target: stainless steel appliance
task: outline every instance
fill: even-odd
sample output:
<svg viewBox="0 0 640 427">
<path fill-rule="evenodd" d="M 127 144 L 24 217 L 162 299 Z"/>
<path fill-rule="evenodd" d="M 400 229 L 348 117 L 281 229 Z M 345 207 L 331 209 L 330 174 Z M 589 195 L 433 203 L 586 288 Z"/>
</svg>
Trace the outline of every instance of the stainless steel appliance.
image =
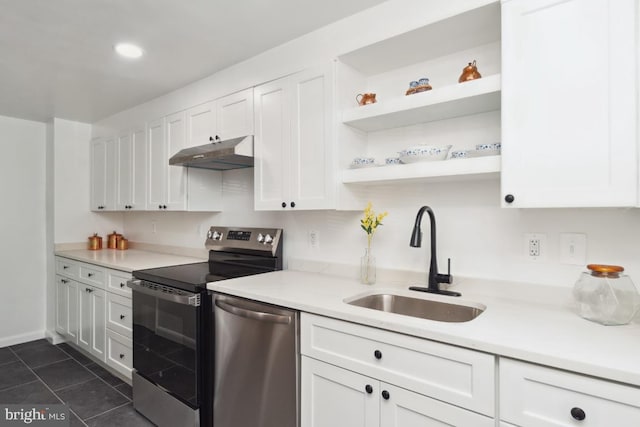
<svg viewBox="0 0 640 427">
<path fill-rule="evenodd" d="M 213 421 L 213 427 L 297 427 L 299 418 L 299 313 L 292 310 L 240 298 L 219 294 L 213 294 L 213 310 L 215 327 Z"/>
<path fill-rule="evenodd" d="M 212 425 L 213 379 L 213 347 L 214 337 L 212 307 L 212 299 L 206 288 L 206 283 L 282 269 L 282 229 L 210 227 L 205 245 L 209 250 L 209 261 L 205 262 L 134 271 L 132 280 L 127 284 L 132 288 L 133 317 L 133 402 L 135 409 L 157 425 L 163 427 Z"/>
</svg>

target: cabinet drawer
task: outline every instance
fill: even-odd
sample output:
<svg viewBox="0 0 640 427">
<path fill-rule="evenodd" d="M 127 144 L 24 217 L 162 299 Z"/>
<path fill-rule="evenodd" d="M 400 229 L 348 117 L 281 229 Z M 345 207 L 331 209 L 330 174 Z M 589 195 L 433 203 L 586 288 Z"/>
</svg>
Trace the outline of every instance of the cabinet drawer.
<svg viewBox="0 0 640 427">
<path fill-rule="evenodd" d="M 123 374 L 126 378 L 131 378 L 133 362 L 132 342 L 130 338 L 127 338 L 117 333 L 107 329 L 107 348 L 106 363 L 115 370 Z"/>
<path fill-rule="evenodd" d="M 107 328 L 108 328 L 126 337 L 132 337 L 132 310 L 131 299 L 110 293 L 107 293 Z"/>
<path fill-rule="evenodd" d="M 56 257 L 56 273 L 73 279 L 79 279 L 79 265 L 75 262 L 66 258 Z"/>
<path fill-rule="evenodd" d="M 79 272 L 80 280 L 86 283 L 101 289 L 105 289 L 105 269 L 91 264 L 79 263 Z"/>
<path fill-rule="evenodd" d="M 640 388 L 632 387 L 558 370 L 509 359 L 500 358 L 500 405 L 501 417 L 504 421 L 524 427 L 569 426 L 597 426 L 636 427 L 640 425 Z M 579 421 L 583 414 L 585 419 Z"/>
<path fill-rule="evenodd" d="M 301 350 L 304 355 L 403 387 L 424 395 L 475 411 L 490 416 L 494 415 L 495 375 L 495 358 L 491 355 L 401 334 L 304 313 L 301 316 Z"/>
<path fill-rule="evenodd" d="M 115 293 L 127 297 L 131 297 L 131 289 L 125 283 L 132 278 L 131 274 L 126 272 L 115 270 L 107 270 L 107 291 Z"/>
</svg>

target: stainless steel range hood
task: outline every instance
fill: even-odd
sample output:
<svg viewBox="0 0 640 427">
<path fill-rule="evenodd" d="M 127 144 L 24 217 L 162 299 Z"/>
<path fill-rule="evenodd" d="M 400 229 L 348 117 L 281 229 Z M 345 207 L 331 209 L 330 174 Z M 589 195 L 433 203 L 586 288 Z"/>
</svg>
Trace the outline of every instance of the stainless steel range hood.
<svg viewBox="0 0 640 427">
<path fill-rule="evenodd" d="M 253 167 L 254 163 L 253 154 L 253 135 L 226 140 L 218 141 L 214 141 L 209 144 L 184 149 L 172 156 L 169 160 L 169 165 L 179 165 L 188 167 L 219 170 L 224 170 Z"/>
</svg>

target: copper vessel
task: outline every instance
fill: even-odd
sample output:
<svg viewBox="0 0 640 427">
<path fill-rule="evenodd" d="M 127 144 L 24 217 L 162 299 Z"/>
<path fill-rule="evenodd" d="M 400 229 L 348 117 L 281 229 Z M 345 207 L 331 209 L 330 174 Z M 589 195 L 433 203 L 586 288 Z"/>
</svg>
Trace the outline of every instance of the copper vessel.
<svg viewBox="0 0 640 427">
<path fill-rule="evenodd" d="M 107 248 L 110 249 L 116 249 L 118 246 L 118 241 L 122 239 L 123 236 L 115 231 L 114 232 L 108 235 L 107 238 Z"/>
<path fill-rule="evenodd" d="M 365 93 L 363 94 L 358 94 L 356 97 L 356 101 L 357 101 L 359 105 L 363 106 L 364 105 L 376 103 L 376 94 L 374 93 Z"/>
<path fill-rule="evenodd" d="M 468 81 L 477 79 L 482 77 L 478 71 L 475 60 L 472 62 L 468 63 L 468 66 L 464 67 L 463 71 L 458 81 L 460 83 Z"/>
<path fill-rule="evenodd" d="M 89 242 L 88 247 L 89 250 L 98 250 L 102 249 L 102 237 L 98 236 L 96 232 L 94 235 L 88 238 Z"/>
<path fill-rule="evenodd" d="M 128 241 L 126 238 L 122 237 L 119 241 L 118 239 L 117 248 L 119 250 L 127 250 L 128 248 Z"/>
</svg>

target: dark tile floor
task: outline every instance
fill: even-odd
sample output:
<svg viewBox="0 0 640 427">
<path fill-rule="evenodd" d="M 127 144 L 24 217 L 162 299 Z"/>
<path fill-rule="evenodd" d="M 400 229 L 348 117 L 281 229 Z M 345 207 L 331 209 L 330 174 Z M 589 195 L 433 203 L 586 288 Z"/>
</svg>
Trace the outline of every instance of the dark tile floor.
<svg viewBox="0 0 640 427">
<path fill-rule="evenodd" d="M 65 403 L 70 407 L 71 427 L 82 426 L 97 427 L 110 426 L 126 427 L 153 426 L 149 421 L 134 410 L 132 404 L 132 391 L 130 386 L 95 363 L 67 344 L 53 345 L 43 339 L 27 343 L 0 348 L 0 404 L 50 404 Z"/>
</svg>

